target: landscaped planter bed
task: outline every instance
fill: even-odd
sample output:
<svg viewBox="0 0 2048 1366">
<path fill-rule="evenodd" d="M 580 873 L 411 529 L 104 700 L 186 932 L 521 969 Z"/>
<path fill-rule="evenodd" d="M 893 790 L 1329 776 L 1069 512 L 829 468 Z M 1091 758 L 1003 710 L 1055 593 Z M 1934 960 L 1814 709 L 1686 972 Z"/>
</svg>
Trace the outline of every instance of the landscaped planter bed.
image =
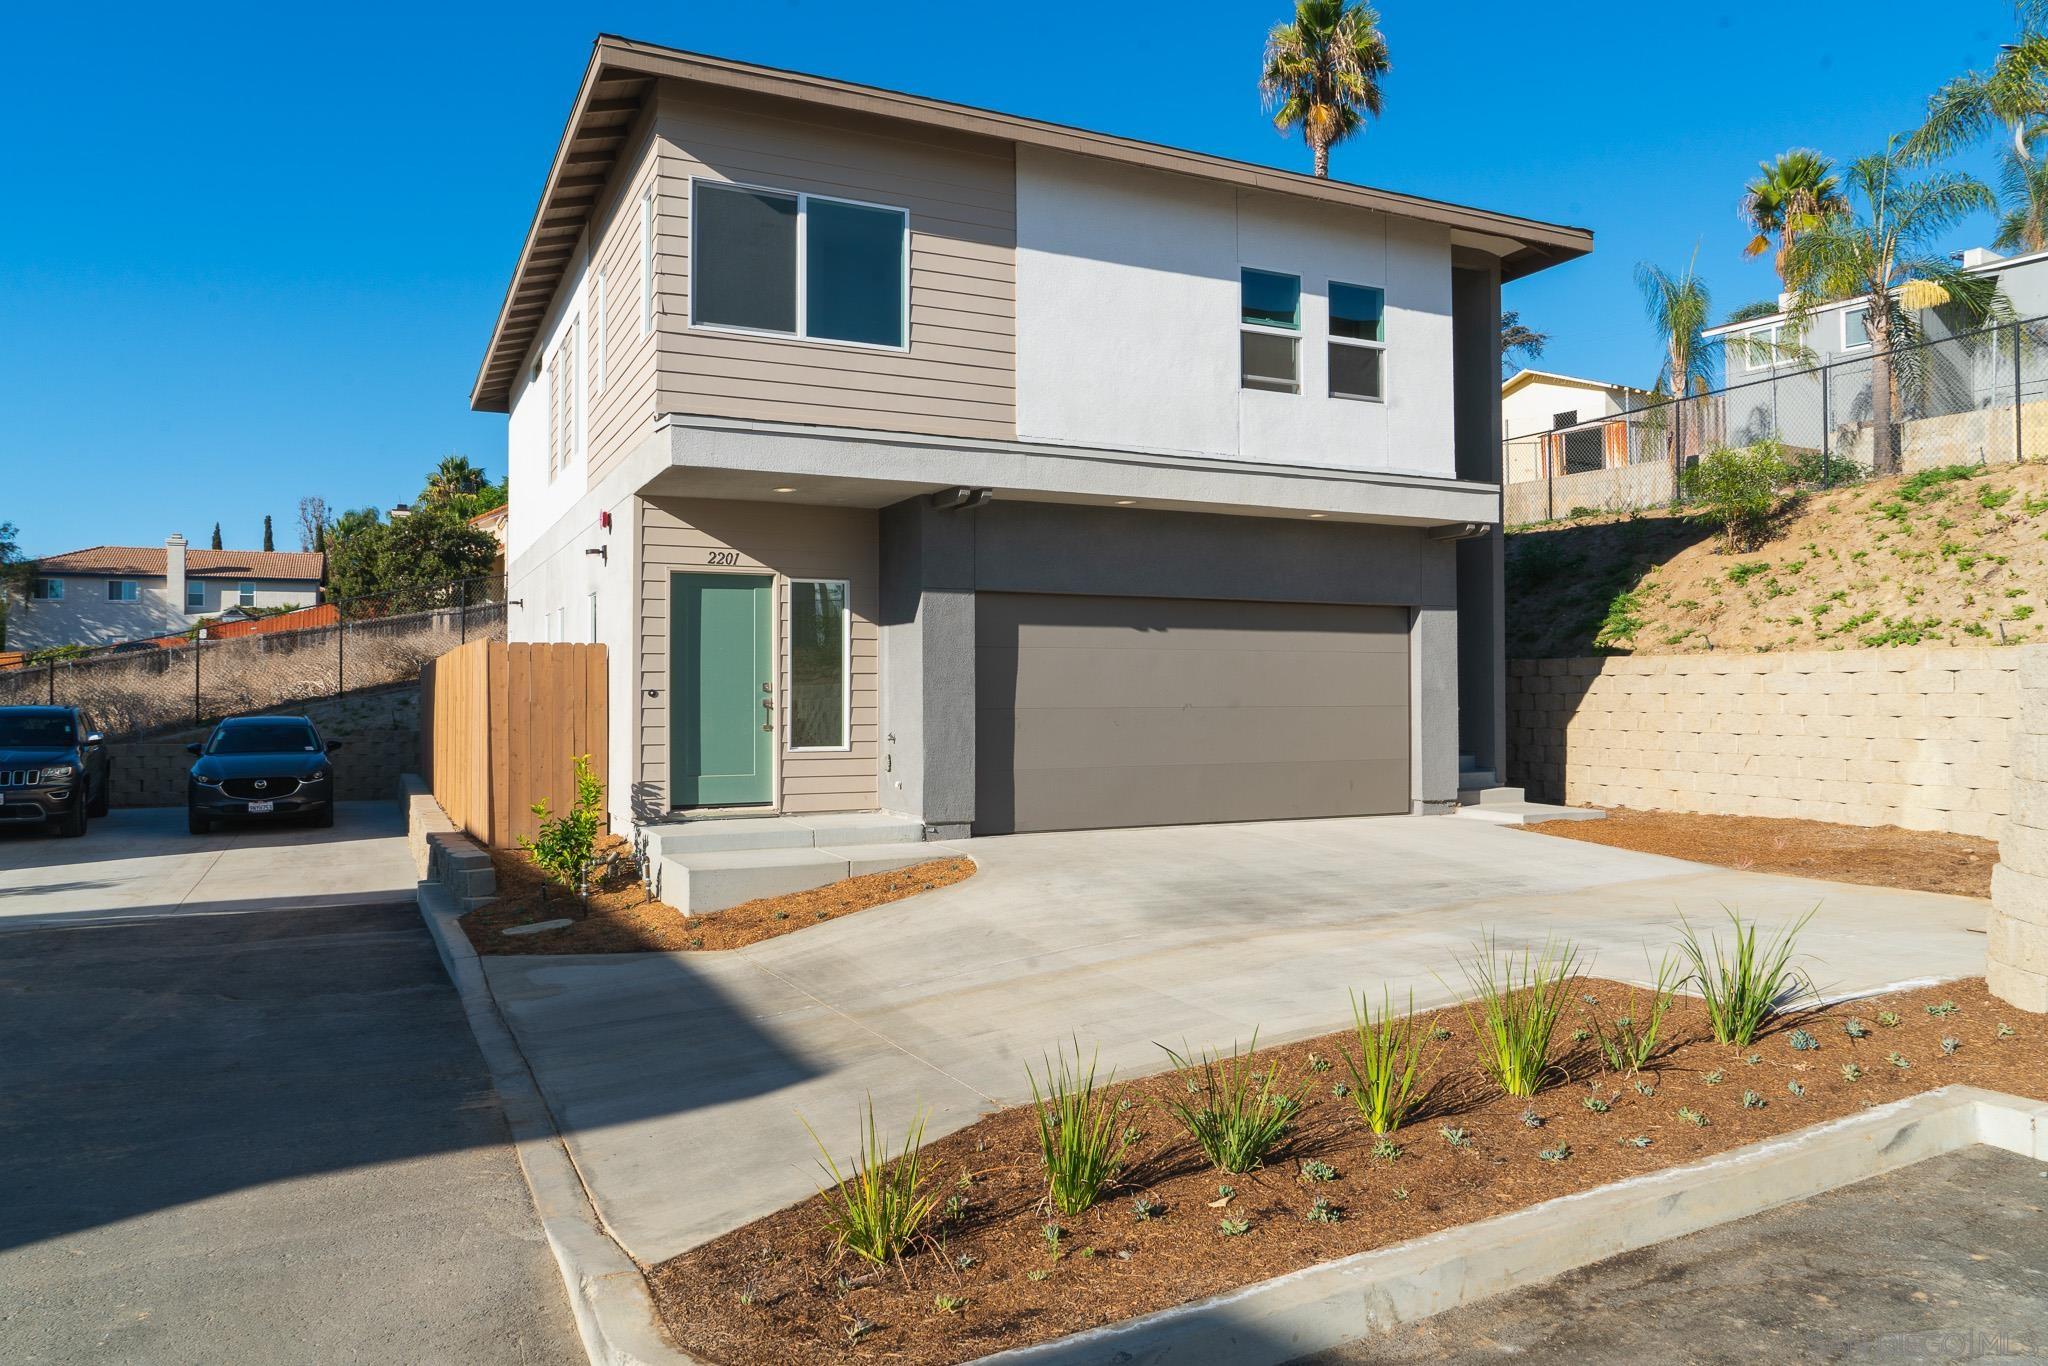
<svg viewBox="0 0 2048 1366">
<path fill-rule="evenodd" d="M 600 855 L 617 855 L 616 871 L 598 882 L 584 904 L 561 886 L 547 886 L 525 852 L 490 850 L 499 893 L 497 900 L 463 916 L 460 922 L 477 954 L 583 954 L 712 951 L 736 948 L 966 880 L 976 869 L 966 857 L 942 858 L 900 869 L 856 877 L 809 890 L 747 902 L 724 910 L 688 917 L 668 903 L 649 899 L 628 858 L 629 846 L 615 835 L 598 846 Z M 504 930 L 554 919 L 570 919 L 570 925 L 529 934 L 505 935 Z"/>
<path fill-rule="evenodd" d="M 1681 996 L 1664 1023 L 1669 1049 L 1636 1078 L 1605 1070 L 1592 1042 L 1565 1039 L 1595 1008 L 1607 1019 L 1630 1010 L 1631 988 L 1605 980 L 1578 979 L 1559 1035 L 1565 1074 L 1529 1100 L 1502 1097 L 1480 1070 L 1466 1017 L 1454 1007 L 1435 1013 L 1449 1037 L 1433 1045 L 1430 1071 L 1438 1086 L 1423 1114 L 1392 1135 L 1399 1157 L 1375 1156 L 1375 1138 L 1333 1086 L 1350 1080 L 1341 1051 L 1352 1042 L 1349 1031 L 1259 1052 L 1303 1105 L 1289 1134 L 1260 1171 L 1234 1176 L 1214 1171 L 1161 1105 L 1189 1095 L 1185 1073 L 1170 1072 L 1114 1085 L 1109 1094 L 1130 1102 L 1115 1120 L 1140 1131 L 1120 1181 L 1094 1208 L 1076 1216 L 1047 1216 L 1033 1108 L 1004 1110 L 924 1148 L 933 1189 L 963 1200 L 904 1261 L 882 1268 L 832 1252 L 823 1200 L 805 1201 L 653 1268 L 648 1277 L 670 1333 L 690 1354 L 711 1362 L 879 1360 L 944 1364 L 1085 1330 L 1721 1152 L 1945 1085 L 1962 1084 L 2048 1099 L 2048 1023 L 1992 999 L 1979 978 L 1781 1016 L 1749 1049 L 1713 1044 L 1700 1003 Z M 899 1143 L 909 1115 L 882 1115 L 887 1141 Z M 1342 1215 L 1335 1223 L 1307 1219 L 1318 1196 Z M 1312 1161 L 1335 1171 L 1333 1179 L 1307 1180 L 1301 1168 Z M 1157 1204 L 1149 1221 L 1133 1216 L 1136 1196 Z M 1465 1146 L 1448 1143 L 1442 1130 L 1463 1130 Z M 1858 1039 L 1844 1031 L 1853 1017 L 1868 1031 Z M 1795 1029 L 1818 1047 L 1794 1049 Z M 1056 1252 L 1044 1228 L 1060 1225 Z M 1225 1218 L 1248 1226 L 1227 1236 Z M 1236 1192 L 1219 1208 L 1220 1185 Z"/>
</svg>

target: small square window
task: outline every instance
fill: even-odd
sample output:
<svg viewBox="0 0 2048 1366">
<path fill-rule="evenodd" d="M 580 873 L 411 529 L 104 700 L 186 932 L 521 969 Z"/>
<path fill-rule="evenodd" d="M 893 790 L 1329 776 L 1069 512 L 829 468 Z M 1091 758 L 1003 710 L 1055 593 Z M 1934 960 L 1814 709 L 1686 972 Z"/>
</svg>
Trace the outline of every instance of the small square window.
<svg viewBox="0 0 2048 1366">
<path fill-rule="evenodd" d="M 1299 392 L 1297 338 L 1256 331 L 1241 331 L 1241 383 L 1244 388 L 1290 393 Z"/>
<path fill-rule="evenodd" d="M 1333 340 L 1329 345 L 1330 391 L 1333 397 L 1379 400 L 1384 398 L 1384 351 L 1378 347 L 1345 343 Z"/>
<path fill-rule="evenodd" d="M 1298 330 L 1300 310 L 1300 277 L 1246 268 L 1241 270 L 1241 322 L 1252 325 Z"/>
<path fill-rule="evenodd" d="M 254 584 L 245 582 L 238 585 L 237 600 L 238 605 L 245 608 L 256 606 L 256 588 Z"/>
<path fill-rule="evenodd" d="M 1331 282 L 1329 288 L 1330 336 L 1338 338 L 1384 342 L 1384 294 L 1382 289 Z"/>
</svg>

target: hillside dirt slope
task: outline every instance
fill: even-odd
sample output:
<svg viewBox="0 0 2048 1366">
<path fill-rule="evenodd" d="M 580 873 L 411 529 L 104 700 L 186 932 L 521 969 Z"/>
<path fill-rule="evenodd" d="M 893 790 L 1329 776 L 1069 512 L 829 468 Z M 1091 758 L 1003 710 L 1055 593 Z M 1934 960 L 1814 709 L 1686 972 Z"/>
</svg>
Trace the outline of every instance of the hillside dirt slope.
<svg viewBox="0 0 2048 1366">
<path fill-rule="evenodd" d="M 1668 512 L 1588 518 L 1527 528 L 1507 536 L 1508 654 L 1520 659 L 1605 653 L 1670 654 L 1935 646 L 2020 645 L 2048 638 L 2048 462 L 2012 466 L 1954 467 L 1812 493 L 1788 507 L 1755 550 L 1730 552 L 1717 532 Z"/>
</svg>

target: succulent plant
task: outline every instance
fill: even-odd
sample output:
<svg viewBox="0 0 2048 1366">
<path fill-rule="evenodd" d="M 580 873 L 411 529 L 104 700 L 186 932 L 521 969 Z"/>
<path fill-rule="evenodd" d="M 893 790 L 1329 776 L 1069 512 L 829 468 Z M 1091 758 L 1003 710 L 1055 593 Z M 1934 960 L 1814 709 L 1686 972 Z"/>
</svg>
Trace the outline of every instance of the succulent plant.
<svg viewBox="0 0 2048 1366">
<path fill-rule="evenodd" d="M 1810 1051 L 1817 1050 L 1819 1046 L 1817 1041 L 1811 1033 L 1802 1028 L 1792 1030 L 1788 1037 L 1788 1042 L 1791 1048 L 1796 1051 Z"/>
</svg>

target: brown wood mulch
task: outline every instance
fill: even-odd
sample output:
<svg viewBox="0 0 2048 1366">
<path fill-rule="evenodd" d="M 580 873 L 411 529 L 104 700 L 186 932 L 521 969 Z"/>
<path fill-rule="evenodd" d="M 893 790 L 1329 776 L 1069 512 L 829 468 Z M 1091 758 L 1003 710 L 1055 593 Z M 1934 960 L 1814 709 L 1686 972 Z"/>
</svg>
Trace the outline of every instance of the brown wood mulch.
<svg viewBox="0 0 2048 1366">
<path fill-rule="evenodd" d="M 464 915 L 460 922 L 478 954 L 582 954 L 713 951 L 740 947 L 963 881 L 975 872 L 973 861 L 960 857 L 940 858 L 897 870 L 859 876 L 810 890 L 747 902 L 724 910 L 687 917 L 671 905 L 647 898 L 645 888 L 633 872 L 627 841 L 614 836 L 600 846 L 600 853 L 618 855 L 613 871 L 591 892 L 587 907 L 559 886 L 547 886 L 523 851 L 491 850 L 500 899 Z M 503 929 L 560 918 L 572 920 L 568 926 L 526 935 L 505 936 Z"/>
<path fill-rule="evenodd" d="M 1469 1025 L 1455 1008 L 1436 1014 L 1449 1036 L 1434 1047 L 1428 1110 L 1392 1136 L 1399 1156 L 1374 1155 L 1374 1137 L 1333 1086 L 1350 1080 L 1341 1054 L 1348 1032 L 1259 1052 L 1304 1105 L 1286 1140 L 1261 1171 L 1229 1176 L 1209 1168 L 1160 1103 L 1189 1093 L 1184 1073 L 1114 1083 L 1117 1123 L 1137 1132 L 1124 1173 L 1101 1203 L 1079 1216 L 1059 1216 L 1057 1244 L 1047 1243 L 1043 1173 L 1030 1106 L 999 1112 L 925 1147 L 933 1187 L 949 1202 L 924 1246 L 886 1270 L 832 1252 L 822 1200 L 804 1201 L 653 1268 L 648 1276 L 668 1330 L 685 1350 L 707 1361 L 951 1363 L 1088 1329 L 1722 1151 L 1944 1085 L 1960 1083 L 2048 1099 L 2048 1021 L 1996 1001 L 1979 978 L 1794 1013 L 1746 1050 L 1712 1043 L 1699 1002 L 1681 997 L 1665 1021 L 1670 1049 L 1635 1078 L 1603 1070 L 1591 1041 L 1563 1042 L 1573 1029 L 1641 1006 L 1631 987 L 1586 978 L 1559 1033 L 1566 1075 L 1529 1100 L 1500 1097 L 1479 1074 Z M 1339 1223 L 1312 1222 L 1305 1216 L 1319 1196 L 1341 1213 Z M 886 1141 L 900 1144 L 908 1115 L 881 1115 Z M 1332 1180 L 1310 1180 L 1302 1166 L 1314 1160 L 1335 1170 Z M 1139 1195 L 1156 1203 L 1156 1214 L 1140 1222 L 1132 1204 Z M 1792 1030 L 1804 1029 L 1817 1048 L 1794 1049 Z M 1225 1234 L 1222 1219 L 1246 1221 L 1244 1233 Z M 1869 1032 L 1857 1039 L 1844 1031 L 1853 1017 Z M 1443 1130 L 1466 1136 L 1455 1148 Z"/>
<path fill-rule="evenodd" d="M 1997 841 L 1957 834 L 1910 830 L 1894 826 L 1857 827 L 1800 819 L 1713 815 L 1613 808 L 1601 821 L 1553 821 L 1520 828 L 1536 833 L 1745 870 L 1988 899 L 1992 872 L 1998 861 Z"/>
</svg>

